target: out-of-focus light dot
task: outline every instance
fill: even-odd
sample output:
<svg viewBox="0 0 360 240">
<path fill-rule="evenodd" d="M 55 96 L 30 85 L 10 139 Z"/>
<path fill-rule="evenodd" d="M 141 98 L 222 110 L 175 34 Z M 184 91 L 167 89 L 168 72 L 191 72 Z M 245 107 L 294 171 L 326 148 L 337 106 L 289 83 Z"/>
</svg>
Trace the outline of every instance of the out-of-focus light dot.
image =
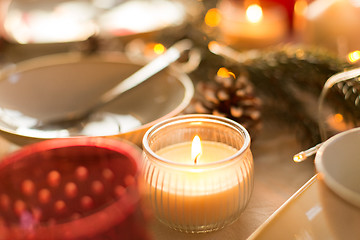
<svg viewBox="0 0 360 240">
<path fill-rule="evenodd" d="M 302 154 L 298 154 L 294 156 L 293 159 L 294 162 L 300 162 L 304 160 L 305 156 Z"/>
<path fill-rule="evenodd" d="M 224 67 L 222 67 L 218 70 L 217 75 L 217 76 L 225 78 L 232 76 L 235 78 L 235 74 L 231 72 L 227 69 Z"/>
<path fill-rule="evenodd" d="M 205 17 L 204 22 L 205 20 L 205 24 L 211 27 L 215 27 L 218 26 L 221 20 L 221 15 L 218 9 L 214 8 L 210 9 L 209 9 L 206 14 Z"/>
<path fill-rule="evenodd" d="M 308 4 L 306 0 L 297 0 L 294 5 L 294 10 L 295 14 L 299 15 L 303 15 L 305 12 L 307 8 Z"/>
<path fill-rule="evenodd" d="M 263 12 L 261 6 L 260 6 L 257 4 L 251 4 L 246 10 L 246 18 L 249 22 L 256 23 L 261 21 L 263 17 Z"/>
<path fill-rule="evenodd" d="M 165 49 L 164 45 L 163 45 L 159 43 L 158 43 L 156 44 L 155 44 L 153 48 L 155 54 L 156 53 L 158 55 L 162 55 L 160 54 L 164 53 Z"/>
<path fill-rule="evenodd" d="M 351 52 L 348 54 L 348 59 L 350 63 L 352 63 L 357 62 L 360 58 L 360 51 L 358 50 Z"/>
<path fill-rule="evenodd" d="M 334 118 L 335 122 L 339 123 L 343 121 L 343 116 L 339 113 L 338 113 L 334 115 Z"/>
<path fill-rule="evenodd" d="M 220 46 L 218 43 L 219 42 L 214 41 L 210 41 L 208 45 L 209 50 L 216 53 L 219 51 L 217 51 Z"/>
</svg>

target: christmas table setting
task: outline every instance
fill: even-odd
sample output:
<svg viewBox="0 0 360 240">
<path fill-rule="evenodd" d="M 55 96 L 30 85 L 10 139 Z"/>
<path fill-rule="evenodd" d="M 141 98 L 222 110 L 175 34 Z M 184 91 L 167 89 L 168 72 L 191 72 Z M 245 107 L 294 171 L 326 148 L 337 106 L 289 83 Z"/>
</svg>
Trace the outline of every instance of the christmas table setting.
<svg viewBox="0 0 360 240">
<path fill-rule="evenodd" d="M 0 238 L 9 239 L 281 239 L 328 239 L 355 238 L 354 228 L 346 228 L 339 221 L 331 222 L 324 196 L 340 211 L 335 216 L 352 211 L 353 223 L 360 222 L 358 207 L 348 203 L 337 191 L 320 164 L 325 161 L 326 149 L 334 148 L 340 133 L 350 133 L 359 126 L 359 84 L 360 36 L 353 33 L 360 9 L 356 1 L 284 1 L 278 0 L 244 1 L 225 0 L 213 1 L 169 1 L 165 0 L 112 2 L 88 1 L 58 1 L 48 5 L 41 1 L 32 6 L 20 1 L 5 1 L 0 8 L 1 17 L 0 60 L 0 169 Z M 350 159 L 355 155 L 347 142 L 334 152 Z M 75 21 L 54 33 L 39 23 L 66 24 L 69 19 Z M 71 13 L 83 13 L 81 22 Z M 342 21 L 328 23 L 332 15 Z M 84 31 L 71 32 L 70 25 Z M 20 14 L 22 23 L 16 21 L 16 14 Z M 45 8 L 48 14 L 36 15 Z M 83 35 L 69 35 L 76 32 Z"/>
</svg>

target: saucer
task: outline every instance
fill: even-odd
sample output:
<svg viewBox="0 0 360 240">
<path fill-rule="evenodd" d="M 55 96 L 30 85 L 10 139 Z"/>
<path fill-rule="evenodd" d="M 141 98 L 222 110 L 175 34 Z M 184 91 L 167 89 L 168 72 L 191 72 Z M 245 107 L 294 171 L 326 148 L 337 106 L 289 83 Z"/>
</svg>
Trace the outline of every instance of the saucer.
<svg viewBox="0 0 360 240">
<path fill-rule="evenodd" d="M 320 174 L 316 174 L 306 183 L 276 211 L 247 239 L 252 240 L 285 239 L 289 240 L 308 239 L 318 240 L 327 239 L 331 240 L 344 239 L 358 239 L 360 232 L 358 227 L 360 216 L 360 209 L 349 203 L 333 192 L 325 183 Z"/>
</svg>

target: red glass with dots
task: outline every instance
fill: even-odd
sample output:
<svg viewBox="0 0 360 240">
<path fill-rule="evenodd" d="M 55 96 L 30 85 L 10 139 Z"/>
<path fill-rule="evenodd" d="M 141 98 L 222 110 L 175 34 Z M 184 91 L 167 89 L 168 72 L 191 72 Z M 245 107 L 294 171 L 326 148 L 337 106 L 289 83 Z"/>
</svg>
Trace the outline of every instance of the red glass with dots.
<svg viewBox="0 0 360 240">
<path fill-rule="evenodd" d="M 138 186 L 139 162 L 141 158 L 141 151 L 136 147 L 126 142 L 107 138 L 78 138 L 74 139 L 61 139 L 49 140 L 27 146 L 7 157 L 0 163 L 0 239 L 10 240 L 17 239 L 87 239 L 91 240 L 112 239 L 149 239 L 146 227 L 146 217 L 142 208 L 141 197 Z"/>
</svg>

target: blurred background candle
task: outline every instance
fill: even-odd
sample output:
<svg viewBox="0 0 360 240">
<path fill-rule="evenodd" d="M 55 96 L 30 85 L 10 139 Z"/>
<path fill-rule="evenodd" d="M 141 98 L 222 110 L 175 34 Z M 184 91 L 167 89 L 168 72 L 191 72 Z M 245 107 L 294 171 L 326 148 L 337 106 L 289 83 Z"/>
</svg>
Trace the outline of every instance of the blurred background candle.
<svg viewBox="0 0 360 240">
<path fill-rule="evenodd" d="M 356 0 L 318 0 L 307 3 L 302 0 L 298 6 L 304 6 L 300 8 L 301 12 L 296 12 L 297 20 L 302 19 L 300 29 L 297 29 L 302 41 L 307 44 L 321 47 L 333 52 L 343 58 L 348 58 L 349 62 L 354 62 L 358 60 L 357 54 L 360 49 L 360 34 L 358 30 L 360 27 L 360 1 Z"/>
<path fill-rule="evenodd" d="M 224 42 L 239 48 L 255 48 L 264 47 L 281 42 L 287 37 L 289 26 L 288 18 L 285 8 L 281 5 L 275 2 L 255 1 L 245 1 L 223 0 L 218 3 L 218 8 L 222 17 L 219 26 L 220 31 Z"/>
<path fill-rule="evenodd" d="M 230 120 L 210 115 L 186 115 L 164 121 L 150 129 L 144 137 L 143 143 L 145 160 L 144 169 L 145 184 L 152 208 L 159 220 L 174 229 L 186 232 L 207 232 L 217 230 L 236 220 L 244 209 L 248 202 L 253 188 L 253 161 L 250 149 L 250 138 L 246 130 L 240 125 Z"/>
</svg>

